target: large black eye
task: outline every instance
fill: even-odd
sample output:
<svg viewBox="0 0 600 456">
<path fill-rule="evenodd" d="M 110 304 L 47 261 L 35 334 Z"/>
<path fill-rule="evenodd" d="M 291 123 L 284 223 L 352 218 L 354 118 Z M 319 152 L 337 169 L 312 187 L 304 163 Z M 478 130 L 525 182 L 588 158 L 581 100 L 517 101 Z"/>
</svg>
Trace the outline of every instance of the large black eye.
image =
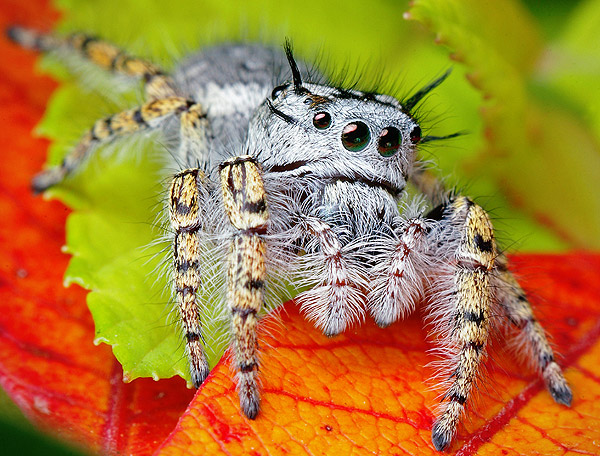
<svg viewBox="0 0 600 456">
<path fill-rule="evenodd" d="M 315 114 L 313 118 L 313 124 L 317 129 L 322 130 L 327 129 L 331 124 L 331 117 L 329 113 L 325 112 L 320 112 L 316 114 Z"/>
<path fill-rule="evenodd" d="M 378 150 L 381 155 L 385 157 L 389 157 L 393 155 L 398 151 L 400 144 L 400 133 L 398 129 L 394 127 L 388 127 L 383 129 L 378 142 Z"/>
<path fill-rule="evenodd" d="M 271 98 L 274 99 L 278 97 L 282 91 L 286 89 L 289 85 L 290 84 L 283 84 L 274 88 L 271 94 Z"/>
<path fill-rule="evenodd" d="M 410 134 L 410 138 L 411 142 L 415 144 L 421 141 L 421 130 L 419 126 L 415 126 L 417 127 L 414 127 Z"/>
<path fill-rule="evenodd" d="M 359 151 L 365 148 L 370 139 L 370 132 L 368 127 L 365 123 L 357 121 L 358 122 L 353 122 L 345 126 L 342 132 L 342 141 L 343 145 L 347 150 L 354 151 Z"/>
</svg>

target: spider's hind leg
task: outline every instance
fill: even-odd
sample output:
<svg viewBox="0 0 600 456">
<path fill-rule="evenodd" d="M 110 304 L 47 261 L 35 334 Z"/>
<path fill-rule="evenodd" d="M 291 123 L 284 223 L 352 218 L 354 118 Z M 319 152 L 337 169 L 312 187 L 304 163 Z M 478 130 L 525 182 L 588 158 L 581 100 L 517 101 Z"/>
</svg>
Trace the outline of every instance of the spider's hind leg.
<svg viewBox="0 0 600 456">
<path fill-rule="evenodd" d="M 17 26 L 7 28 L 7 34 L 10 39 L 25 48 L 45 52 L 50 52 L 64 50 L 75 52 L 103 69 L 119 74 L 134 78 L 141 78 L 144 82 L 145 92 L 149 100 L 176 96 L 177 94 L 173 81 L 169 75 L 156 65 L 138 57 L 131 56 L 111 43 L 83 33 L 75 33 L 65 37 L 44 33 L 33 29 Z"/>
<path fill-rule="evenodd" d="M 543 378 L 547 388 L 556 402 L 570 406 L 572 399 L 572 393 L 560 368 L 556 362 L 554 354 L 541 324 L 536 320 L 531 306 L 524 291 L 507 267 L 507 260 L 504 255 L 500 255 L 498 261 L 499 285 L 497 286 L 498 292 L 498 301 L 508 320 L 519 332 L 520 341 L 523 345 L 530 361 Z"/>
<path fill-rule="evenodd" d="M 79 142 L 75 147 L 63 160 L 60 165 L 42 172 L 33 178 L 32 187 L 36 193 L 43 191 L 63 180 L 66 176 L 78 168 L 81 164 L 93 151 L 97 146 L 110 142 L 116 138 L 134 134 L 142 131 L 160 128 L 169 117 L 183 113 L 190 118 L 190 112 L 196 113 L 199 106 L 184 98 L 178 97 L 171 97 L 152 101 L 139 107 L 121 112 L 95 122 L 91 129 L 83 135 Z M 184 135 L 191 136 L 184 130 L 189 130 L 187 121 L 182 123 L 182 131 Z"/>
</svg>

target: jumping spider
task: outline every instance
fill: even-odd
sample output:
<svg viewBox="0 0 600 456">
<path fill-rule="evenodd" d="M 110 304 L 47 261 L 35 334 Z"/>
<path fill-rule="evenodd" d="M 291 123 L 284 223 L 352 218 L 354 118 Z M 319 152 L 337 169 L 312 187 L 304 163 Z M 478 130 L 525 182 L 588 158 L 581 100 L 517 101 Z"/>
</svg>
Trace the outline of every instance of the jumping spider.
<svg viewBox="0 0 600 456">
<path fill-rule="evenodd" d="M 151 63 L 131 56 L 108 43 L 80 33 L 63 38 L 15 26 L 8 31 L 11 39 L 27 48 L 77 54 L 114 73 L 143 80 L 147 103 L 96 122 L 59 166 L 40 173 L 32 182 L 35 192 L 44 191 L 77 170 L 98 145 L 147 130 L 177 131 L 176 156 L 185 169 L 173 176 L 169 196 L 169 215 L 173 238 L 172 272 L 174 296 L 180 315 L 193 384 L 198 387 L 209 373 L 201 332 L 201 303 L 196 295 L 203 282 L 203 251 L 212 247 L 227 257 L 225 280 L 240 405 L 247 418 L 255 419 L 259 411 L 257 317 L 272 277 L 300 270 L 311 288 L 296 297 L 306 314 L 327 336 L 337 335 L 367 310 L 381 327 L 388 325 L 414 311 L 418 302 L 424 302 L 448 369 L 442 407 L 432 429 L 432 441 L 439 451 L 449 447 L 466 404 L 477 379 L 486 350 L 494 315 L 500 324 L 518 327 L 524 347 L 556 402 L 569 405 L 573 397 L 540 324 L 535 319 L 526 296 L 507 268 L 506 258 L 497 248 L 490 219 L 482 208 L 464 196 L 449 196 L 432 176 L 419 165 L 415 156 L 418 145 L 440 137 L 424 136 L 411 111 L 428 92 L 444 80 L 445 74 L 402 102 L 388 95 L 336 88 L 321 82 L 307 82 L 306 67 L 294 60 L 289 44 L 283 52 L 255 45 L 227 45 L 215 47 L 190 57 L 170 75 Z M 407 202 L 406 185 L 411 182 L 427 199 L 426 206 Z M 288 65 L 293 79 L 276 86 L 272 81 L 285 73 Z"/>
</svg>

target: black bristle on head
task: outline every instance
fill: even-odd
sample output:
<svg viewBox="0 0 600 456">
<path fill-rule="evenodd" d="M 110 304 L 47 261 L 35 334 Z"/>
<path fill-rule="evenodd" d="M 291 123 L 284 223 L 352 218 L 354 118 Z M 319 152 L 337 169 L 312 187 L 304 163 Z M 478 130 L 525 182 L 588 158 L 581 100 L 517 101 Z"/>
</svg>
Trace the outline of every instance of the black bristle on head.
<svg viewBox="0 0 600 456">
<path fill-rule="evenodd" d="M 409 98 L 402 103 L 402 105 L 406 112 L 410 112 L 421 100 L 425 96 L 431 91 L 441 84 L 451 73 L 452 69 L 450 68 L 442 75 L 438 78 L 434 80 L 424 87 L 419 90 Z"/>
<path fill-rule="evenodd" d="M 462 136 L 468 133 L 465 132 L 457 132 L 455 133 L 443 136 L 434 136 L 430 135 L 424 136 L 420 139 L 419 144 L 427 143 L 428 142 L 442 140 L 449 139 L 461 136 Z"/>
<path fill-rule="evenodd" d="M 268 107 L 271 112 L 280 118 L 284 121 L 289 124 L 294 124 L 296 120 L 292 117 L 277 109 L 270 100 L 267 99 L 266 102 Z"/>
<path fill-rule="evenodd" d="M 303 92 L 302 82 L 301 75 L 296 62 L 294 58 L 293 53 L 291 42 L 287 39 L 286 40 L 284 46 L 285 53 L 291 69 L 293 78 L 294 91 L 297 93 Z"/>
</svg>

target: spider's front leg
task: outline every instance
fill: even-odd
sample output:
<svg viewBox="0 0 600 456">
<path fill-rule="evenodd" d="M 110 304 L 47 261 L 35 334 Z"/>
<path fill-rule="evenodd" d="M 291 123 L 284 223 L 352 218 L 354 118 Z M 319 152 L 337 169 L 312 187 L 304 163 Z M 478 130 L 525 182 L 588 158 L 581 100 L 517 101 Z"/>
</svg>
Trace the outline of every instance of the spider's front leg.
<svg viewBox="0 0 600 456">
<path fill-rule="evenodd" d="M 258 360 L 258 344 L 257 340 L 258 314 L 264 302 L 264 289 L 266 274 L 265 260 L 266 252 L 266 243 L 264 239 L 269 221 L 269 215 L 266 203 L 264 187 L 260 169 L 256 161 L 251 156 L 241 156 L 226 161 L 219 167 L 225 212 L 232 228 L 227 277 L 227 293 L 229 306 L 231 313 L 231 326 L 233 337 L 234 366 L 238 373 L 238 391 L 241 408 L 248 418 L 253 419 L 258 415 L 260 399 L 257 381 L 259 367 Z"/>
<path fill-rule="evenodd" d="M 477 380 L 481 364 L 485 357 L 490 325 L 490 316 L 495 297 L 492 276 L 498 254 L 491 221 L 484 210 L 465 197 L 459 197 L 433 211 L 430 216 L 439 219 L 438 224 L 430 234 L 433 238 L 431 242 L 437 244 L 442 250 L 447 245 L 453 245 L 456 251 L 443 254 L 450 264 L 449 280 L 440 284 L 432 283 L 435 291 L 431 309 L 436 328 L 440 333 L 442 343 L 450 355 L 449 359 L 451 375 L 448 387 L 444 395 L 441 411 L 432 428 L 432 440 L 437 450 L 444 450 L 450 443 L 455 434 L 466 403 Z"/>
<path fill-rule="evenodd" d="M 204 212 L 208 198 L 204 182 L 204 175 L 199 169 L 188 169 L 174 176 L 171 186 L 169 204 L 170 223 L 175 234 L 173 253 L 174 257 L 173 274 L 175 294 L 186 342 L 186 350 L 190 366 L 190 372 L 193 384 L 197 389 L 209 374 L 209 367 L 203 346 L 199 310 L 200 306 L 197 300 L 197 294 L 202 282 L 200 261 L 201 253 L 201 239 L 202 221 L 206 219 Z"/>
<path fill-rule="evenodd" d="M 452 271 L 450 281 L 433 284 L 435 295 L 432 305 L 432 313 L 446 349 L 451 353 L 451 380 L 444 397 L 442 412 L 434 424 L 432 431 L 432 440 L 437 450 L 446 449 L 454 435 L 466 402 L 478 377 L 480 365 L 485 357 L 492 310 L 497 313 L 503 312 L 506 319 L 520 330 L 522 342 L 528 352 L 529 358 L 541 374 L 548 389 L 556 402 L 569 406 L 573 396 L 559 366 L 542 327 L 534 317 L 532 309 L 522 289 L 507 267 L 506 258 L 497 251 L 491 221 L 484 210 L 465 197 L 458 197 L 449 203 L 438 207 L 430 215 L 438 221 L 437 229 L 432 230 L 432 240 L 442 250 L 446 244 L 454 247 L 454 252 L 443 253 L 439 256 L 449 258 Z M 443 290 L 444 285 L 450 286 Z"/>
</svg>

